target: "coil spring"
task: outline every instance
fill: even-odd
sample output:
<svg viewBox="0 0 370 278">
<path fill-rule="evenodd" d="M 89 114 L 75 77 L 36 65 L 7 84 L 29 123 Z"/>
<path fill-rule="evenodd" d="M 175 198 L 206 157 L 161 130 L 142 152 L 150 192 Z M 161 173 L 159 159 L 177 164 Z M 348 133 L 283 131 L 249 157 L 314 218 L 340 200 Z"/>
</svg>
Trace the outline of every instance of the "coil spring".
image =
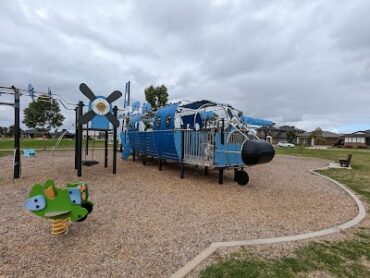
<svg viewBox="0 0 370 278">
<path fill-rule="evenodd" d="M 68 233 L 69 229 L 69 218 L 62 218 L 64 219 L 60 219 L 52 220 L 51 234 L 54 235 L 60 235 Z"/>
</svg>

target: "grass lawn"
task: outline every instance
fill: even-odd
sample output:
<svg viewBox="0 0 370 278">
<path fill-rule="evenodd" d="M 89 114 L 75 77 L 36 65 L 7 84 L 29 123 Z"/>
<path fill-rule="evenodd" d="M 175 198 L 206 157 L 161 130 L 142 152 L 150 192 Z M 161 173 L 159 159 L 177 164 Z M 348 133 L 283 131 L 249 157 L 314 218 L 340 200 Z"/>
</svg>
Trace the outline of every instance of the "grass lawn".
<svg viewBox="0 0 370 278">
<path fill-rule="evenodd" d="M 0 151 L 0 157 L 8 155 L 12 155 L 14 153 L 10 151 Z"/>
<path fill-rule="evenodd" d="M 46 140 L 38 139 L 22 139 L 20 140 L 21 144 L 21 149 L 25 148 L 29 148 L 42 149 L 51 150 L 55 145 L 57 141 L 57 139 L 44 139 Z M 14 143 L 13 139 L 0 139 L 0 151 L 3 150 L 8 150 L 13 149 L 14 145 Z M 66 148 L 74 148 L 74 139 L 62 139 L 57 149 Z M 95 140 L 95 147 L 104 147 L 104 140 Z M 93 140 L 89 140 L 89 148 L 92 148 L 93 142 Z M 84 139 L 83 146 L 85 146 L 85 141 L 85 140 Z"/>
<path fill-rule="evenodd" d="M 319 243 L 311 243 L 306 246 L 299 249 L 288 256 L 276 259 L 268 259 L 262 256 L 255 255 L 250 253 L 247 248 L 243 248 L 241 252 L 234 253 L 227 258 L 201 272 L 201 277 L 304 277 L 312 273 L 326 274 L 335 277 L 370 277 L 370 230 L 367 226 L 366 228 L 359 228 L 355 236 L 351 239 L 334 242 L 323 241 Z M 332 169 L 320 172 L 350 187 L 354 191 L 363 196 L 370 205 L 370 151 L 366 150 L 344 149 L 329 150 L 305 149 L 296 148 L 288 149 L 277 148 L 277 154 L 283 154 L 314 157 L 337 161 L 341 158 L 346 158 L 348 153 L 352 153 L 352 170 L 340 169 Z"/>
</svg>

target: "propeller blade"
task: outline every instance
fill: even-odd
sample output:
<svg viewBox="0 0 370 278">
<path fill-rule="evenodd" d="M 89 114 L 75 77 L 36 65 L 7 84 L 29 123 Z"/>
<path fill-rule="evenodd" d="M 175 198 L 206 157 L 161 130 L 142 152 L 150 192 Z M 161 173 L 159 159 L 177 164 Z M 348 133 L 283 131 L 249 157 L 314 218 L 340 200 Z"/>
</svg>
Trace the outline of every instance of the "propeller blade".
<svg viewBox="0 0 370 278">
<path fill-rule="evenodd" d="M 108 113 L 106 116 L 108 119 L 112 124 L 115 128 L 118 128 L 120 124 L 120 123 L 117 119 L 112 113 Z"/>
<path fill-rule="evenodd" d="M 117 90 L 113 92 L 105 99 L 109 102 L 107 103 L 111 103 L 113 102 L 122 96 L 122 93 L 119 91 Z"/>
<path fill-rule="evenodd" d="M 81 83 L 79 87 L 81 92 L 91 101 L 94 101 L 96 98 L 95 94 L 91 91 L 91 90 L 85 83 Z"/>
<path fill-rule="evenodd" d="M 78 123 L 82 125 L 85 124 L 86 124 L 93 119 L 94 116 L 96 115 L 94 111 L 92 110 L 91 110 L 79 118 Z"/>
</svg>

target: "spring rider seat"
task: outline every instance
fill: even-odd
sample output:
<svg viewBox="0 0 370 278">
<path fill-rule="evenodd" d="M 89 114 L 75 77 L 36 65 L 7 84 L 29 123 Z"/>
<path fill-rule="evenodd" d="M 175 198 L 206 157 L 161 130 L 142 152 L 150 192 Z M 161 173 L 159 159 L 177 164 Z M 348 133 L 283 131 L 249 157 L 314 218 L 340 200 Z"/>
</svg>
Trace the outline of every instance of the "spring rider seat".
<svg viewBox="0 0 370 278">
<path fill-rule="evenodd" d="M 56 235 L 60 235 L 68 233 L 70 221 L 75 222 L 83 222 L 92 211 L 93 207 L 93 203 L 88 200 L 89 191 L 88 190 L 87 184 L 82 182 L 68 183 L 66 188 L 57 188 L 53 180 L 47 180 L 44 185 L 38 184 L 38 183 L 33 186 L 27 200 L 25 202 L 24 207 L 28 210 L 40 217 L 46 218 L 50 220 L 52 225 L 51 228 L 51 234 Z"/>
</svg>

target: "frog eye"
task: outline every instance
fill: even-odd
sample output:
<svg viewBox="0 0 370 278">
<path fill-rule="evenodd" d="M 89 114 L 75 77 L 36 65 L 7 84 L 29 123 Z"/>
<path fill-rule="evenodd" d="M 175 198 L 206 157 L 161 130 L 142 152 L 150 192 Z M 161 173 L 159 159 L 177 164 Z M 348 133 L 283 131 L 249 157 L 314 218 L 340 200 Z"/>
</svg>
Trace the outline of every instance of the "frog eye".
<svg viewBox="0 0 370 278">
<path fill-rule="evenodd" d="M 68 190 L 68 194 L 71 202 L 74 204 L 81 204 L 81 198 L 80 189 L 78 188 L 69 188 Z"/>
<path fill-rule="evenodd" d="M 26 201 L 24 205 L 25 208 L 31 211 L 38 211 L 43 210 L 46 206 L 46 201 L 44 196 L 42 195 L 38 195 L 33 197 L 32 197 L 26 200 Z"/>
</svg>

